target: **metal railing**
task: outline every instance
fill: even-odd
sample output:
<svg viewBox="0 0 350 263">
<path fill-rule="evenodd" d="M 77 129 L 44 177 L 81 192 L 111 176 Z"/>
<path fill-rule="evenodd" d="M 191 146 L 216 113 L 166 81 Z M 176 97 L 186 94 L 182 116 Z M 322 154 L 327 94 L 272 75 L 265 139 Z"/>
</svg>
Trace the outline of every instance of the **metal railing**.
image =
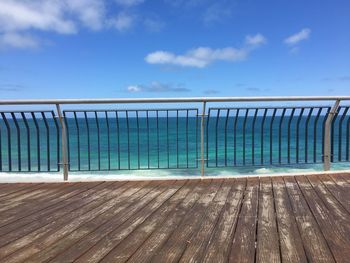
<svg viewBox="0 0 350 263">
<path fill-rule="evenodd" d="M 205 167 L 288 165 L 316 163 L 323 163 L 324 170 L 329 170 L 331 162 L 349 161 L 350 119 L 348 106 L 340 106 L 340 102 L 350 100 L 350 96 L 330 96 L 326 97 L 229 97 L 207 98 L 160 98 L 138 99 L 73 99 L 51 100 L 0 100 L 0 107 L 12 105 L 54 105 L 56 110 L 42 111 L 17 111 L 5 110 L 0 112 L 0 171 L 16 172 L 25 171 L 32 172 L 59 171 L 63 168 L 64 179 L 68 180 L 68 171 L 93 171 L 112 170 L 198 168 L 199 162 L 202 176 L 205 172 Z M 167 104 L 171 103 L 191 103 L 191 107 L 154 109 L 62 110 L 63 105 L 100 104 Z M 220 103 L 229 103 L 298 102 L 328 101 L 327 105 L 321 106 L 302 105 L 298 107 L 294 106 L 212 107 L 207 104 Z M 192 106 L 199 103 L 203 106 L 199 109 Z"/>
</svg>

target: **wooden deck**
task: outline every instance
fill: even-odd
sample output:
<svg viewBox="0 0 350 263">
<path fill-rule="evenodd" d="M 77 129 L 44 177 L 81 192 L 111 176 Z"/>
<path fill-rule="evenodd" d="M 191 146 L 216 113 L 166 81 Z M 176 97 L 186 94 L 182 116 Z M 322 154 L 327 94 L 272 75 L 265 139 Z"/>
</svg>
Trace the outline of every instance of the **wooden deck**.
<svg viewBox="0 0 350 263">
<path fill-rule="evenodd" d="M 350 262 L 350 175 L 325 175 L 231 179 L 123 182 L 60 183 L 44 184 L 0 184 L 0 262 L 8 262 L 129 262 L 309 262 Z"/>
</svg>

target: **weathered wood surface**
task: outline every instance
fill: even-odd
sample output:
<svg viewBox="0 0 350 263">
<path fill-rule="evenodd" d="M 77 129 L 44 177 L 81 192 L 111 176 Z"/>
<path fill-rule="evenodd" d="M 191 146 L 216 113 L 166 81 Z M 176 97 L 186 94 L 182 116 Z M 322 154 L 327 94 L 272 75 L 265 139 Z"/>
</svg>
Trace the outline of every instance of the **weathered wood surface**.
<svg viewBox="0 0 350 263">
<path fill-rule="evenodd" d="M 258 262 L 349 262 L 350 254 L 350 174 L 320 175 L 200 180 L 106 182 L 64 183 L 0 184 L 0 262 Z"/>
</svg>

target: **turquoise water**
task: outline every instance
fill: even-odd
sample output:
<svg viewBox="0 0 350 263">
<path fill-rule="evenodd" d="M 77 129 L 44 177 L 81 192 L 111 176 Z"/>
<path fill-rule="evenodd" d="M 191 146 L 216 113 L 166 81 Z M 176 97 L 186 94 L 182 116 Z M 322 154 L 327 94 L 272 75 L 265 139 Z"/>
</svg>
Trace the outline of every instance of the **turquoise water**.
<svg viewBox="0 0 350 263">
<path fill-rule="evenodd" d="M 121 116 L 117 119 L 109 115 L 107 119 L 102 115 L 98 115 L 98 120 L 90 115 L 87 119 L 80 116 L 76 119 L 67 117 L 70 171 L 106 171 L 106 173 L 130 173 L 144 175 L 178 175 L 191 174 L 195 175 L 199 173 L 200 143 L 200 120 L 196 117 L 196 110 L 185 116 L 180 114 L 176 117 L 154 116 L 147 118 L 143 116 Z M 208 167 L 205 173 L 209 175 L 224 174 L 279 172 L 293 171 L 301 169 L 322 170 L 323 127 L 324 115 L 317 120 L 312 116 L 308 121 L 306 117 L 292 119 L 290 123 L 286 120 L 281 121 L 281 116 L 276 116 L 274 120 L 269 115 L 264 121 L 260 115 L 254 120 L 250 115 L 246 119 L 240 115 L 235 123 L 235 118 L 211 117 L 205 127 L 205 155 Z M 59 136 L 55 122 L 51 119 L 47 119 L 47 127 L 43 118 L 37 117 L 37 127 L 32 119 L 28 120 L 28 131 L 23 120 L 19 119 L 17 128 L 13 120 L 9 119 L 9 134 L 4 120 L 0 120 L 1 142 L 1 170 L 5 172 L 22 170 L 27 171 L 54 171 L 58 169 L 58 160 L 61 156 Z M 340 169 L 348 168 L 349 151 L 349 132 L 346 123 L 340 125 L 335 121 L 333 133 L 333 161 L 339 163 L 334 166 Z M 145 172 L 127 170 L 148 170 Z M 171 169 L 165 171 L 157 169 Z"/>
</svg>

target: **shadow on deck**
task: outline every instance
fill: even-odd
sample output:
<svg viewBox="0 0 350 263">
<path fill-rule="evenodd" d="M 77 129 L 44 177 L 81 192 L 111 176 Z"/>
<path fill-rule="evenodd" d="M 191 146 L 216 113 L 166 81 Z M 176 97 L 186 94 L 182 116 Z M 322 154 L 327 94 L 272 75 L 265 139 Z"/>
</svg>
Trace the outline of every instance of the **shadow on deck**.
<svg viewBox="0 0 350 263">
<path fill-rule="evenodd" d="M 349 262 L 350 256 L 350 175 L 339 174 L 337 175 L 322 175 L 202 180 L 66 183 L 18 184 L 0 184 L 0 262 L 6 262 L 136 262 L 282 262 Z"/>
</svg>

